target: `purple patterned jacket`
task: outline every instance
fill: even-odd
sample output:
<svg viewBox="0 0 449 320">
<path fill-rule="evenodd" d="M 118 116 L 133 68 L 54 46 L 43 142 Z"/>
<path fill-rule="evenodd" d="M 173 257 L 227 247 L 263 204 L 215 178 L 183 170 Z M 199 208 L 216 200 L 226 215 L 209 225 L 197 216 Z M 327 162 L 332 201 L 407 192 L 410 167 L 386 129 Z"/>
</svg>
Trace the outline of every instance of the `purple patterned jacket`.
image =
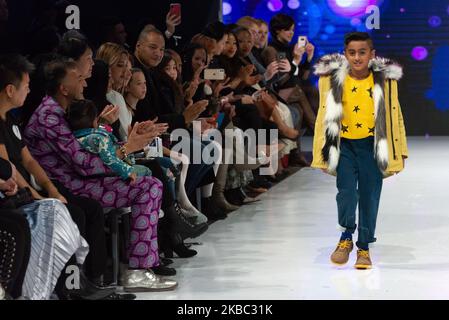
<svg viewBox="0 0 449 320">
<path fill-rule="evenodd" d="M 121 181 L 120 177 L 114 177 L 115 173 L 107 167 L 97 155 L 88 152 L 84 150 L 73 134 L 65 118 L 65 111 L 53 98 L 46 96 L 39 107 L 35 111 L 26 127 L 24 134 L 24 138 L 27 145 L 34 158 L 39 162 L 50 178 L 60 181 L 63 185 L 76 194 L 81 194 L 87 191 L 95 190 L 96 185 L 101 184 L 103 179 L 107 179 L 107 182 L 113 184 L 117 181 Z"/>
</svg>

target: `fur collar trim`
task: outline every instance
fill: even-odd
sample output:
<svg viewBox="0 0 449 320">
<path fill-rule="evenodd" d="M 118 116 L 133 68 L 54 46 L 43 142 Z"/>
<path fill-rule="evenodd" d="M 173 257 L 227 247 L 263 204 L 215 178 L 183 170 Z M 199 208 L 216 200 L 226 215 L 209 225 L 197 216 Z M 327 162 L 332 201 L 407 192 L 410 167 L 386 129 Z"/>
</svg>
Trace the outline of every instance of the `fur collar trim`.
<svg viewBox="0 0 449 320">
<path fill-rule="evenodd" d="M 315 68 L 315 75 L 320 76 L 328 76 L 337 71 L 344 70 L 349 70 L 349 64 L 345 56 L 341 54 L 333 54 L 324 56 L 316 63 Z M 373 72 L 379 72 L 383 73 L 385 79 L 389 79 L 398 81 L 402 78 L 403 74 L 403 69 L 400 65 L 393 61 L 387 58 L 377 57 L 370 61 L 369 66 Z"/>
</svg>

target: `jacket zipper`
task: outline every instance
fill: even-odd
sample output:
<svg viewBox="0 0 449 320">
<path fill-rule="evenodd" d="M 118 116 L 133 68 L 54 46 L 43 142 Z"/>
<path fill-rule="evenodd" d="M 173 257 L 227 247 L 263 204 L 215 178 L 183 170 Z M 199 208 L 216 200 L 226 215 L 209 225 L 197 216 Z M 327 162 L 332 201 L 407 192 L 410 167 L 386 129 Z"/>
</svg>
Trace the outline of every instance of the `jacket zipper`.
<svg viewBox="0 0 449 320">
<path fill-rule="evenodd" d="M 394 160 L 397 160 L 395 145 L 394 135 L 393 132 L 393 127 L 392 110 L 392 102 L 391 85 L 391 79 L 389 79 L 389 97 L 390 111 L 390 115 L 391 133 L 392 143 Z"/>
</svg>

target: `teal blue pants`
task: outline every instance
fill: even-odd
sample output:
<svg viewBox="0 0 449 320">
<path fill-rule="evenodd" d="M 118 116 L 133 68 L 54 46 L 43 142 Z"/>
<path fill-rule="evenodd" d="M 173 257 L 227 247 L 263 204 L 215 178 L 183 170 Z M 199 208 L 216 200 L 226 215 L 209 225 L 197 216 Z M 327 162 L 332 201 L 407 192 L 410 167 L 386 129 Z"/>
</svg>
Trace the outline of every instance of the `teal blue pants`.
<svg viewBox="0 0 449 320">
<path fill-rule="evenodd" d="M 338 209 L 338 218 L 340 226 L 344 228 L 348 232 L 353 233 L 358 229 L 358 236 L 357 247 L 365 246 L 376 241 L 375 234 L 376 224 L 381 192 L 382 188 L 383 176 L 378 166 L 374 156 L 374 137 L 370 137 L 365 139 L 351 140 L 342 138 L 340 145 L 340 157 L 337 169 L 337 183 L 338 193 L 336 198 Z M 356 223 L 356 214 L 357 204 L 359 213 L 358 228 Z"/>
</svg>

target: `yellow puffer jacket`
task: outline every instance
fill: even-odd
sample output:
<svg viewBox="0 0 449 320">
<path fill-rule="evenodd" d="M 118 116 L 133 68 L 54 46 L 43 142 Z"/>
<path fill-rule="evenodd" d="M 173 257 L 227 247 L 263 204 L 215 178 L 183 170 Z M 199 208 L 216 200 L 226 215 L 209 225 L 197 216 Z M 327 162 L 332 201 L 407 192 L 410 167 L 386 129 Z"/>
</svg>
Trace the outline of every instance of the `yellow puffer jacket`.
<svg viewBox="0 0 449 320">
<path fill-rule="evenodd" d="M 388 163 L 383 173 L 385 177 L 398 173 L 404 169 L 404 161 L 408 156 L 406 133 L 401 108 L 398 97 L 398 85 L 397 81 L 402 75 L 402 69 L 399 76 L 397 70 L 395 70 L 396 74 L 388 66 L 393 66 L 389 60 L 382 59 L 374 62 L 373 71 L 382 72 L 384 81 L 384 90 L 385 110 L 385 123 L 386 137 L 388 148 Z M 324 57 L 325 64 L 317 64 L 315 73 L 320 76 L 319 84 L 320 100 L 320 106 L 316 122 L 313 146 L 313 160 L 312 167 L 327 170 L 335 176 L 335 170 L 329 170 L 329 163 L 323 160 L 323 148 L 326 142 L 326 123 L 325 119 L 329 102 L 329 95 L 332 94 L 332 86 L 339 82 L 332 81 L 332 77 L 338 72 L 340 77 L 344 78 L 345 70 L 348 67 L 344 57 L 338 56 L 337 62 L 333 58 L 337 55 Z M 339 153 L 340 136 L 337 136 Z M 393 65 L 397 68 L 399 66 Z"/>
</svg>

